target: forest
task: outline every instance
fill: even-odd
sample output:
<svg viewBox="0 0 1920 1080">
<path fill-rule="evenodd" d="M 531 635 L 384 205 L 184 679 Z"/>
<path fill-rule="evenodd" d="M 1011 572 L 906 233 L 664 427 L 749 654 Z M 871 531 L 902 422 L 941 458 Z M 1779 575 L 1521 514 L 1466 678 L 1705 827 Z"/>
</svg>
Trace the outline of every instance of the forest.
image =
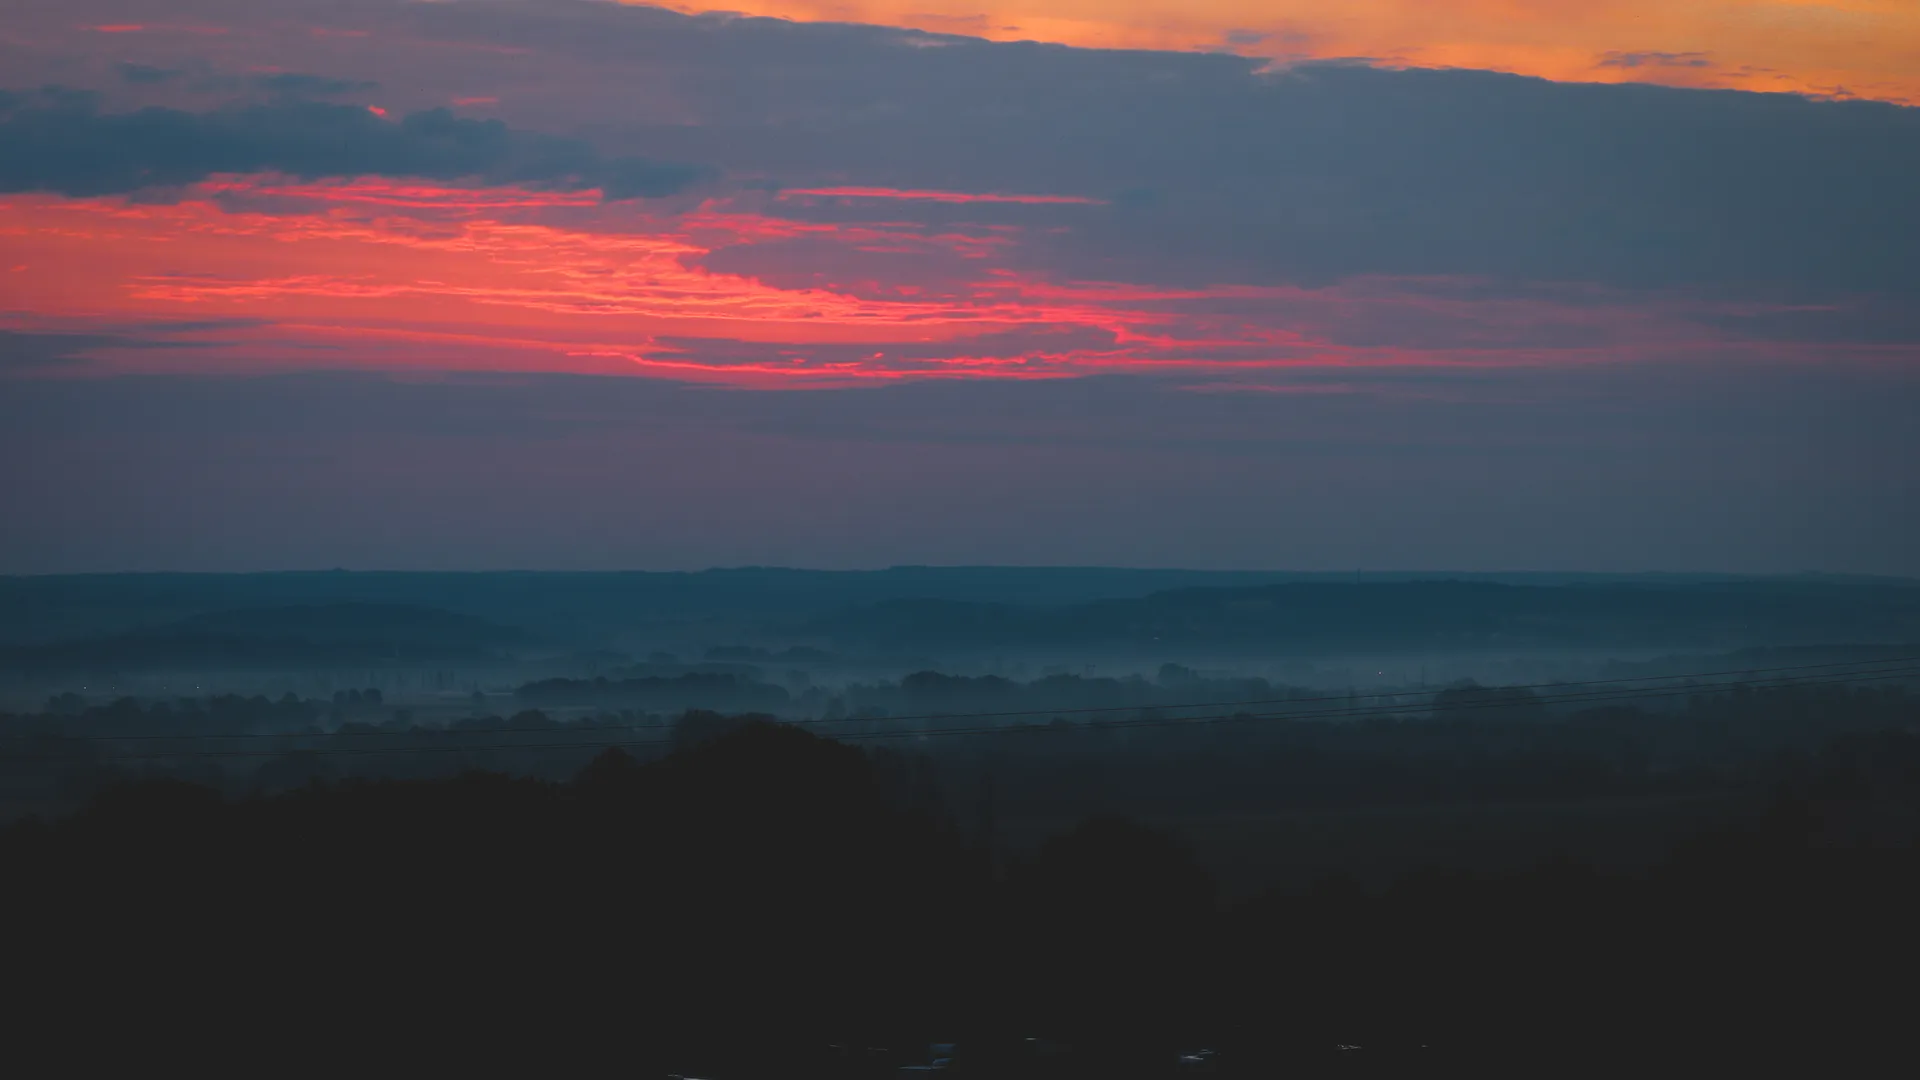
<svg viewBox="0 0 1920 1080">
<path fill-rule="evenodd" d="M 1127 816 L 1094 814 L 1024 855 L 1005 856 L 915 793 L 904 762 L 782 725 L 748 721 L 647 762 L 608 748 L 563 782 L 477 771 L 435 780 L 349 780 L 236 799 L 182 780 L 149 779 L 110 786 L 68 818 L 23 820 L 0 833 L 13 984 L 31 989 L 12 1017 L 29 1039 L 53 1039 L 76 1067 L 176 1060 L 223 1066 L 381 1067 L 756 1077 L 888 1075 L 938 1043 L 962 1075 L 1163 1076 L 1197 1068 L 1248 1076 L 1418 1057 L 1506 1074 L 1645 1063 L 1734 1065 L 1862 1059 L 1903 1036 L 1920 870 L 1912 833 L 1920 803 L 1920 741 L 1908 732 L 1834 734 L 1769 781 L 1751 816 L 1678 846 L 1643 871 L 1607 874 L 1568 857 L 1497 875 L 1431 866 L 1374 891 L 1335 875 L 1304 889 L 1230 900 L 1182 843 Z"/>
</svg>

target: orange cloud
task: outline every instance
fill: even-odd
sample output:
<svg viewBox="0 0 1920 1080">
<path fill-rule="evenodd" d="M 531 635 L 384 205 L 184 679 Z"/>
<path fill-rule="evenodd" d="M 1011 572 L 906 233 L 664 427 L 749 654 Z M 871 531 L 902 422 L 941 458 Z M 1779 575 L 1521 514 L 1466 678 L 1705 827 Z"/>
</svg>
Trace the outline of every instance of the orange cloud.
<svg viewBox="0 0 1920 1080">
<path fill-rule="evenodd" d="M 728 8 L 751 14 L 811 21 L 866 22 L 1005 40 L 1034 40 L 1100 48 L 1203 49 L 1282 58 L 1368 57 L 1406 66 L 1492 69 L 1567 81 L 1649 81 L 1672 85 L 1785 91 L 1920 102 L 1920 5 L 1908 0 L 1282 0 L 942 0 L 745 0 Z M 672 5 L 683 11 L 700 11 L 699 5 Z"/>
<path fill-rule="evenodd" d="M 200 25 L 117 23 L 110 23 L 78 27 L 84 31 L 113 34 L 158 33 L 171 33 L 207 36 L 221 36 L 230 33 L 227 27 Z"/>
</svg>

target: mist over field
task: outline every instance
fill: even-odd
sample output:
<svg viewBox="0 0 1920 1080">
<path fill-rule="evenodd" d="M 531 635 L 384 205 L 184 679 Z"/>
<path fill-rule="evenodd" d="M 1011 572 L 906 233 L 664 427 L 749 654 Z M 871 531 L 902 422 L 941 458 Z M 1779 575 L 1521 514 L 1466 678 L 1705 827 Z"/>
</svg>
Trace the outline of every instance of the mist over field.
<svg viewBox="0 0 1920 1080">
<path fill-rule="evenodd" d="M 982 784 L 995 789 L 995 842 L 1032 850 L 1046 834 L 1094 811 L 1138 815 L 1175 829 L 1242 891 L 1339 867 L 1375 875 L 1416 870 L 1429 854 L 1413 838 L 1456 805 L 1477 815 L 1460 834 L 1478 857 L 1513 864 L 1552 853 L 1559 825 L 1512 837 L 1503 818 L 1568 816 L 1610 850 L 1652 858 L 1666 812 L 1693 828 L 1725 811 L 1737 771 L 1903 712 L 1920 656 L 1920 584 L 1894 579 L 1564 575 L 1307 575 L 1098 570 L 904 568 L 863 574 L 746 569 L 687 574 L 270 574 L 5 579 L 0 686 L 10 709 L 9 813 L 69 811 L 109 784 L 133 777 L 190 777 L 241 797 L 360 777 L 451 777 L 476 768 L 565 780 L 611 747 L 642 762 L 751 722 L 783 723 L 912 762 L 955 822 L 978 832 Z M 1250 839 L 1332 811 L 1386 815 L 1299 865 L 1297 845 Z M 1436 739 L 1482 761 L 1431 760 Z M 1727 712 L 1754 712 L 1748 731 L 1718 730 Z M 1837 692 L 1837 714 L 1802 714 Z"/>
</svg>

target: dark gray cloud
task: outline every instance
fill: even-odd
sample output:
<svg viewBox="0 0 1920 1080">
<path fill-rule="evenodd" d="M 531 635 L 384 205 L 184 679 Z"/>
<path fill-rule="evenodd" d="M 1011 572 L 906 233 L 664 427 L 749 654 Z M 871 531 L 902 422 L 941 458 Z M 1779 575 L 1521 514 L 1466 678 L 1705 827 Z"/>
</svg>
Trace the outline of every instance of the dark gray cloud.
<svg viewBox="0 0 1920 1080">
<path fill-rule="evenodd" d="M 817 365 L 884 363 L 902 370 L 943 370 L 942 362 L 955 357 L 999 359 L 1015 367 L 1022 362 L 1044 370 L 1047 356 L 1114 349 L 1117 338 L 1113 331 L 1098 328 L 1065 326 L 982 333 L 953 340 L 844 343 L 769 342 L 713 337 L 667 336 L 655 339 L 660 351 L 648 355 L 664 359 L 666 353 L 711 364 L 792 364 L 804 371 L 799 362 Z"/>
<path fill-rule="evenodd" d="M 420 5 L 418 32 L 519 42 L 607 79 L 631 77 L 662 89 L 637 103 L 630 119 L 601 118 L 595 137 L 797 187 L 825 180 L 896 187 L 1085 194 L 1116 202 L 1104 218 L 1090 221 L 1079 207 L 1047 210 L 1073 229 L 1029 249 L 1036 265 L 1076 275 L 1185 283 L 1333 280 L 1358 273 L 1590 281 L 1633 287 L 1736 283 L 1920 290 L 1920 203 L 1910 193 L 1920 170 L 1920 109 L 1769 94 L 1631 85 L 1566 84 L 1486 72 L 1389 70 L 1358 63 L 1301 63 L 1263 74 L 1260 61 L 1231 56 L 1073 49 L 774 20 L 701 20 L 645 8 Z M 1690 63 L 1697 58 L 1642 53 L 1620 63 Z M 679 112 L 656 118 L 644 103 L 658 97 Z"/>
<path fill-rule="evenodd" d="M 1858 365 L 1811 371 L 1756 367 L 1732 381 L 1717 362 L 1557 370 L 1304 371 L 1279 393 L 1177 394 L 1163 380 L 1095 379 L 1042 383 L 943 383 L 804 393 L 701 390 L 637 378 L 511 377 L 398 382 L 364 375 L 29 380 L 0 393 L 0 498 L 10 522 L 0 533 L 0 571 L 298 567 L 666 567 L 752 564 L 854 566 L 907 562 L 1128 564 L 1326 569 L 1430 567 L 1863 571 L 1920 574 L 1911 538 L 1920 524 L 1920 480 L 1906 464 L 1920 455 L 1920 382 Z"/>
<path fill-rule="evenodd" d="M 155 85 L 169 82 L 183 77 L 188 73 L 183 70 L 136 63 L 120 62 L 115 67 L 122 79 L 129 83 L 139 85 Z"/>
<path fill-rule="evenodd" d="M 0 330 L 0 373 L 23 371 L 37 371 L 72 363 L 80 359 L 90 350 L 119 343 L 119 339 L 112 335 L 45 333 Z"/>
<path fill-rule="evenodd" d="M 273 93 L 294 97 L 331 97 L 377 89 L 380 84 L 374 81 L 343 79 L 305 73 L 281 72 L 256 77 L 254 81 L 258 87 Z"/>
<path fill-rule="evenodd" d="M 83 364 L 97 351 L 103 349 L 162 349 L 203 347 L 206 342 L 184 339 L 176 335 L 237 328 L 259 325 L 257 320 L 213 319 L 117 325 L 98 332 L 55 332 L 0 329 L 0 373 L 41 374 L 50 369 Z"/>
<path fill-rule="evenodd" d="M 1597 66 L 1607 68 L 1630 69 L 1651 68 L 1708 68 L 1715 65 L 1708 54 L 1699 52 L 1619 51 L 1610 51 L 1602 54 Z"/>
<path fill-rule="evenodd" d="M 963 34 L 977 34 L 990 29 L 993 24 L 991 18 L 985 14 L 956 15 L 931 13 L 910 13 L 905 18 L 916 25 L 937 27 L 947 32 Z"/>
<path fill-rule="evenodd" d="M 1108 218 L 1029 247 L 1037 265 L 1063 266 L 1081 275 L 1200 284 L 1228 281 L 1318 282 L 1365 273 L 1594 281 L 1637 287 L 1724 282 L 1820 284 L 1840 288 L 1920 288 L 1920 202 L 1909 194 L 1920 172 L 1920 111 L 1876 104 L 1815 102 L 1791 96 L 1565 84 L 1471 72 L 1390 71 L 1313 64 L 1270 79 L 1232 70 L 1234 59 L 1195 57 L 1163 62 L 1182 78 L 1155 84 L 1143 59 L 1130 78 L 1086 88 L 1072 69 L 1095 61 L 1075 56 L 1020 102 L 985 83 L 931 92 L 897 118 L 809 134 L 804 143 L 774 127 L 764 143 L 690 130 L 680 135 L 737 168 L 769 171 L 838 168 L 880 184 L 1108 194 L 1127 189 L 1154 193 L 1154 201 L 1116 206 Z M 961 49 L 935 49 L 928 66 L 943 67 Z"/>
<path fill-rule="evenodd" d="M 683 15 L 660 8 L 554 0 L 422 4 L 392 0 L 276 0 L 285 19 L 357 29 L 349 72 L 318 65 L 343 62 L 331 39 L 314 38 L 275 62 L 344 79 L 376 82 L 406 109 L 482 93 L 514 128 L 590 139 L 602 154 L 710 163 L 735 177 L 801 187 L 825 183 L 1094 195 L 1114 201 L 1102 218 L 1068 207 L 1034 210 L 1072 228 L 1022 249 L 1035 268 L 1072 276 L 1174 283 L 1329 281 L 1356 274 L 1605 282 L 1614 286 L 1787 285 L 1819 290 L 1920 292 L 1920 109 L 1769 94 L 1578 84 L 1468 71 L 1387 70 L 1360 63 L 1303 63 L 1263 72 L 1263 61 L 1226 55 L 1079 49 L 851 25 Z M 1637 51 L 1598 58 L 1623 70 L 1711 62 L 1707 55 Z M 209 24 L 242 17 L 237 2 L 201 0 L 191 6 Z M 641 193 L 673 187 L 639 165 L 619 190 Z M 869 207 L 869 213 L 953 213 L 925 205 Z"/>
<path fill-rule="evenodd" d="M 216 173 L 279 172 L 302 177 L 384 175 L 601 188 L 609 199 L 667 196 L 703 178 L 703 168 L 639 158 L 605 156 L 584 141 L 513 130 L 500 121 L 463 118 L 443 109 L 416 112 L 392 122 L 362 107 L 289 98 L 201 114 L 157 107 L 124 113 L 102 113 L 92 99 L 62 91 L 43 91 L 0 98 L 0 192 L 47 191 L 82 197 L 193 183 Z"/>
<path fill-rule="evenodd" d="M 123 82 L 136 87 L 154 87 L 185 82 L 193 93 L 228 99 L 250 91 L 287 98 L 335 97 L 378 90 L 381 84 L 372 80 L 344 78 L 303 72 L 283 71 L 250 75 L 217 71 L 205 61 L 197 61 L 187 67 L 166 67 L 149 64 L 121 61 L 112 66 Z"/>
<path fill-rule="evenodd" d="M 1842 345 L 1913 345 L 1920 342 L 1920 304 L 1911 296 L 1868 295 L 1834 298 L 1830 302 L 1770 305 L 1697 316 L 1698 320 L 1730 334 L 1733 338 L 1761 341 L 1819 343 Z"/>
</svg>

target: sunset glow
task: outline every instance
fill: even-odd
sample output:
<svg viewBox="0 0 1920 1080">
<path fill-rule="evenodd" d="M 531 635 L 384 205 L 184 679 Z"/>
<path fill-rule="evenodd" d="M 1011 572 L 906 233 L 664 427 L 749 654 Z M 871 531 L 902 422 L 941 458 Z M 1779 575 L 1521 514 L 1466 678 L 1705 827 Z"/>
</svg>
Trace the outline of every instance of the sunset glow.
<svg viewBox="0 0 1920 1080">
<path fill-rule="evenodd" d="M 1119 373 L 1169 375 L 1191 385 L 1271 385 L 1268 373 L 1324 368 L 1569 366 L 1712 354 L 1909 356 L 1903 340 L 1818 341 L 1741 328 L 1805 323 L 1865 301 L 1863 289 L 1816 297 L 1649 287 L 1671 259 L 1613 280 L 1588 280 L 1588 262 L 1526 271 L 1452 255 L 1375 229 L 1382 210 L 1340 200 L 1418 168 L 1321 179 L 1312 170 L 1357 145 L 1340 133 L 1281 136 L 1264 159 L 1292 176 L 1240 189 L 1240 129 L 1207 143 L 1208 164 L 1129 145 L 1134 127 L 1159 123 L 1160 140 L 1186 138 L 1205 121 L 1142 115 L 1158 97 L 1117 105 L 1115 117 L 1038 119 L 1030 141 L 1015 120 L 1098 84 L 1105 103 L 1140 70 L 1156 96 L 1301 89 L 1326 76 L 1262 76 L 1246 61 L 1185 55 L 1186 76 L 1163 69 L 1178 54 L 1008 53 L 1040 80 L 1054 63 L 1114 65 L 1112 75 L 1062 75 L 1058 88 L 994 99 L 1013 85 L 989 77 L 970 103 L 936 80 L 955 39 L 571 5 L 546 38 L 464 27 L 465 5 L 368 7 L 373 24 L 314 26 L 298 34 L 231 0 L 193 0 L 166 24 L 109 18 L 76 22 L 53 5 L 20 21 L 29 65 L 54 55 L 75 32 L 115 47 L 91 97 L 21 97 L 19 124 L 132 124 L 152 102 L 236 146 L 254 165 L 160 174 L 167 161 L 98 177 L 33 181 L 0 199 L 8 268 L 0 330 L 32 334 L 127 326 L 82 350 L 62 371 L 369 369 L 591 371 L 770 386 L 930 378 L 1048 378 Z M 1869 69 L 1841 73 L 1824 58 L 1839 19 L 1879 44 L 1845 54 L 1870 65 L 1900 49 L 1913 13 L 1868 1 L 1796 8 L 1792 64 L 1780 9 L 1757 4 L 1459 4 L 1446 7 L 1381 0 L 1350 7 L 1219 2 L 1173 8 L 1043 5 L 975 19 L 928 8 L 769 6 L 780 17 L 852 19 L 999 38 L 1188 50 L 1208 44 L 1281 63 L 1364 54 L 1391 66 L 1480 66 L 1572 80 L 1643 78 L 1727 86 L 1736 66 L 1768 60 L 1767 90 L 1845 79 L 1855 92 L 1900 96 Z M 864 35 L 879 62 L 926 74 L 921 120 L 863 80 L 881 68 L 793 59 L 801 81 L 715 94 L 698 66 L 674 66 L 660 34 L 691 34 L 685 46 L 747 48 L 781 26 L 799 42 Z M 585 74 L 654 88 L 623 98 L 617 114 L 639 126 L 606 151 L 566 134 L 577 114 L 544 101 L 591 101 Z M 885 124 L 846 161 L 818 161 L 807 140 L 828 144 L 864 124 Z M 1449 193 L 1364 196 L 1471 207 L 1494 172 Z M 598 50 L 598 36 L 631 32 L 641 54 Z M 287 130 L 332 124 L 311 147 L 285 145 Z M 943 125 L 972 125 L 973 143 L 928 138 Z M 853 122 L 806 101 L 854 100 Z M 502 48 L 526 58 L 488 86 Z M 1351 255 L 1383 244 L 1408 246 L 1371 264 Z M 1232 97 L 1196 99 L 1195 109 L 1246 108 Z M 1286 268 L 1297 257 L 1340 269 Z M 97 0 L 106 16 L 132 8 Z M 1427 137 L 1418 120 L 1401 142 Z"/>
<path fill-rule="evenodd" d="M 1408 66 L 1488 69 L 1569 81 L 1630 82 L 1920 101 L 1920 6 L 1901 0 L 1467 0 L 1120 0 L 1010 0 L 988 7 L 967 0 L 747 0 L 733 10 L 797 20 L 869 22 L 1006 41 L 1032 40 L 1095 48 L 1220 50 L 1290 61 L 1314 58 L 1365 57 Z"/>
<path fill-rule="evenodd" d="M 1727 309 L 1724 304 L 1637 306 L 1628 301 L 1448 300 L 1422 281 L 1359 280 L 1337 287 L 1217 286 L 1187 289 L 1045 279 L 999 265 L 1023 244 L 1023 229 L 961 223 L 936 231 L 906 223 L 811 224 L 766 216 L 747 199 L 709 201 L 676 216 L 600 205 L 596 193 L 471 188 L 372 180 L 331 183 L 226 176 L 166 206 L 18 195 L 0 202 L 0 232 L 21 268 L 9 277 L 12 329 L 52 329 L 95 322 L 187 327 L 168 348 L 100 351 L 104 370 L 142 371 L 329 366 L 634 372 L 751 384 L 812 384 L 910 377 L 1045 377 L 1128 372 L 1241 372 L 1325 365 L 1493 365 L 1600 362 L 1713 347 L 1721 338 L 1688 319 Z M 914 267 L 929 258 L 963 276 L 938 280 L 826 278 L 805 286 L 790 281 L 780 243 L 810 237 L 868 257 Z M 1436 319 L 1458 327 L 1445 347 L 1351 344 L 1343 332 L 1373 320 Z M 765 273 L 719 272 L 706 265 L 718 250 L 749 259 L 766 244 Z M 1595 345 L 1549 344 L 1573 332 Z"/>
</svg>

